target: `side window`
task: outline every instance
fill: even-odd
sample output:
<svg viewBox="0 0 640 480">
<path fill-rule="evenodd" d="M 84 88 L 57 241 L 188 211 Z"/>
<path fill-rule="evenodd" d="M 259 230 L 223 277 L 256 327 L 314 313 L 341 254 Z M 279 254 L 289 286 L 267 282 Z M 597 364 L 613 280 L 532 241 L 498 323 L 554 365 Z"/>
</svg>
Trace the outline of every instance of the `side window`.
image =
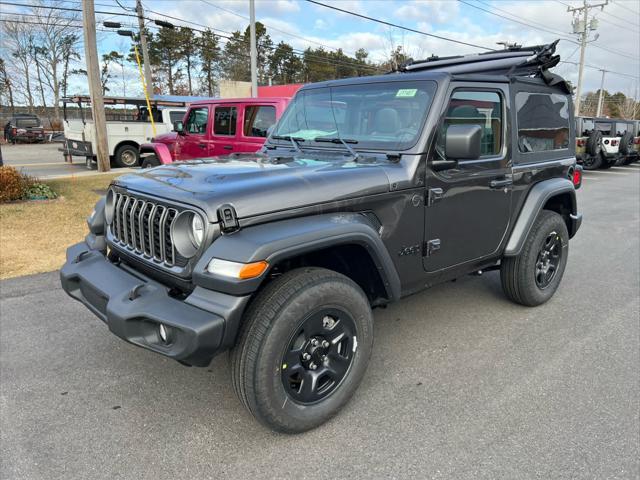
<svg viewBox="0 0 640 480">
<path fill-rule="evenodd" d="M 276 110 L 274 106 L 247 106 L 245 110 L 243 130 L 243 135 L 246 137 L 267 137 L 267 129 L 276 123 Z"/>
<path fill-rule="evenodd" d="M 519 92 L 516 96 L 518 139 L 519 150 L 524 153 L 549 151 L 568 148 L 570 131 L 569 124 L 569 104 L 566 96 L 558 94 Z"/>
<path fill-rule="evenodd" d="M 203 107 L 201 108 L 193 108 L 190 110 L 184 130 L 188 133 L 195 134 L 202 134 L 206 132 L 206 128 L 208 120 L 208 107 Z"/>
<path fill-rule="evenodd" d="M 217 135 L 227 135 L 232 136 L 236 134 L 237 107 L 216 107 L 214 115 L 214 133 Z"/>
<path fill-rule="evenodd" d="M 502 98 L 499 93 L 492 91 L 471 91 L 455 90 L 452 95 L 446 113 L 443 125 L 443 133 L 445 134 L 449 125 L 460 124 L 477 124 L 482 128 L 481 147 L 481 156 L 498 155 L 502 148 L 503 115 Z M 444 135 L 441 135 L 442 139 L 442 147 L 444 147 Z"/>
<path fill-rule="evenodd" d="M 169 117 L 171 124 L 175 123 L 177 121 L 182 121 L 184 117 L 184 112 L 182 111 L 170 111 L 169 113 Z"/>
</svg>

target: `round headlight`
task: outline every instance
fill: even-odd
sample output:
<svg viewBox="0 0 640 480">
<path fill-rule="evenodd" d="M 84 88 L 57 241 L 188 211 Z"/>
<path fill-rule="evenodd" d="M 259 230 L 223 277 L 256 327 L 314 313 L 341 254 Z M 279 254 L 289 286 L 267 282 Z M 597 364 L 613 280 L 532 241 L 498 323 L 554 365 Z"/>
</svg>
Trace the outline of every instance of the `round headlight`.
<svg viewBox="0 0 640 480">
<path fill-rule="evenodd" d="M 204 224 L 200 215 L 194 213 L 191 223 L 191 227 L 194 245 L 198 248 L 202 243 L 204 235 Z"/>
<path fill-rule="evenodd" d="M 109 189 L 106 197 L 105 208 L 105 216 L 106 222 L 109 226 L 112 223 L 115 209 L 115 194 L 113 190 Z"/>
<path fill-rule="evenodd" d="M 180 255 L 186 258 L 191 258 L 196 254 L 204 239 L 205 228 L 204 221 L 200 215 L 191 211 L 182 211 L 176 218 L 171 227 L 171 233 L 174 246 Z"/>
</svg>

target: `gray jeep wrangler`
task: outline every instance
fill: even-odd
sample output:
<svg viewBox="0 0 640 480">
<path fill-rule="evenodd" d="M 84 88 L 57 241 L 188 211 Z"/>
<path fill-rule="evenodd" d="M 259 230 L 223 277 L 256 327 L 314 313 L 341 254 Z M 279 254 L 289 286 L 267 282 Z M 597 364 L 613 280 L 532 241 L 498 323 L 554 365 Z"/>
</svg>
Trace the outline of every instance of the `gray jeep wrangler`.
<svg viewBox="0 0 640 480">
<path fill-rule="evenodd" d="M 580 169 L 576 166 L 573 110 L 570 90 L 564 80 L 547 71 L 559 61 L 554 44 L 469 56 L 414 61 L 387 75 L 323 82 L 301 88 L 260 152 L 176 163 L 121 176 L 114 181 L 89 218 L 87 240 L 70 247 L 60 276 L 64 290 L 100 318 L 115 336 L 188 365 L 205 366 L 219 353 L 230 349 L 233 385 L 241 401 L 259 421 L 280 432 L 301 432 L 320 425 L 339 411 L 354 393 L 365 373 L 373 345 L 373 310 L 434 285 L 480 270 L 499 269 L 506 297 L 525 306 L 537 306 L 549 300 L 560 284 L 568 257 L 568 245 L 581 223 L 574 190 L 580 185 Z"/>
</svg>

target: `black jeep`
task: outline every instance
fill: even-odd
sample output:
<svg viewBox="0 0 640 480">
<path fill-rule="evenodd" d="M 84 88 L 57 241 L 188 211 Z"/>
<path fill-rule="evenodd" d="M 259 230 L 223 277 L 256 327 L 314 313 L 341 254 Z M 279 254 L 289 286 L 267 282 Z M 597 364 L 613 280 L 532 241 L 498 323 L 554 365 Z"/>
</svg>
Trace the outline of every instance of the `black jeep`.
<svg viewBox="0 0 640 480">
<path fill-rule="evenodd" d="M 233 384 L 239 398 L 258 420 L 278 431 L 299 432 L 318 426 L 338 412 L 354 393 L 365 373 L 373 345 L 373 310 L 433 285 L 481 270 L 499 269 L 505 294 L 520 305 L 538 306 L 551 298 L 561 281 L 568 257 L 568 244 L 582 223 L 574 191 L 580 183 L 580 169 L 576 166 L 573 109 L 568 84 L 547 70 L 559 61 L 554 44 L 465 57 L 436 58 L 411 63 L 390 74 L 305 85 L 296 95 L 260 153 L 182 162 L 116 178 L 88 220 L 87 240 L 69 248 L 61 274 L 64 291 L 83 303 L 121 339 L 190 365 L 207 366 L 215 354 L 230 349 Z"/>
</svg>

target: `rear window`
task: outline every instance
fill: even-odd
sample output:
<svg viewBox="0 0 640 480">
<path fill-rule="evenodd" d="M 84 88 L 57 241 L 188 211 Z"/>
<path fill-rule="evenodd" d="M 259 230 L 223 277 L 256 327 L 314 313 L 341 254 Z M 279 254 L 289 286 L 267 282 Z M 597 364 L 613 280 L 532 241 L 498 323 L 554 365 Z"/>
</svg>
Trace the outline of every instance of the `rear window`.
<svg viewBox="0 0 640 480">
<path fill-rule="evenodd" d="M 518 143 L 520 152 L 526 153 L 550 151 L 568 148 L 570 131 L 569 124 L 569 104 L 566 96 L 558 94 L 535 93 L 529 92 L 518 92 L 516 96 L 516 101 L 518 132 Z"/>
<path fill-rule="evenodd" d="M 172 124 L 178 121 L 182 121 L 184 117 L 184 112 L 180 111 L 170 111 L 169 114 L 170 121 Z"/>
<path fill-rule="evenodd" d="M 632 125 L 624 122 L 616 122 L 616 134 L 620 136 L 621 136 L 628 131 L 632 131 Z"/>
<path fill-rule="evenodd" d="M 243 131 L 244 137 L 267 137 L 267 131 L 276 121 L 276 110 L 274 106 L 261 105 L 263 106 L 247 106 L 245 109 Z"/>
<path fill-rule="evenodd" d="M 37 127 L 41 125 L 40 124 L 39 120 L 36 118 L 18 118 L 16 121 L 16 127 L 27 128 Z"/>
<path fill-rule="evenodd" d="M 600 131 L 605 136 L 610 136 L 612 135 L 612 131 L 613 125 L 611 122 L 596 122 L 595 125 L 596 130 Z"/>
</svg>

